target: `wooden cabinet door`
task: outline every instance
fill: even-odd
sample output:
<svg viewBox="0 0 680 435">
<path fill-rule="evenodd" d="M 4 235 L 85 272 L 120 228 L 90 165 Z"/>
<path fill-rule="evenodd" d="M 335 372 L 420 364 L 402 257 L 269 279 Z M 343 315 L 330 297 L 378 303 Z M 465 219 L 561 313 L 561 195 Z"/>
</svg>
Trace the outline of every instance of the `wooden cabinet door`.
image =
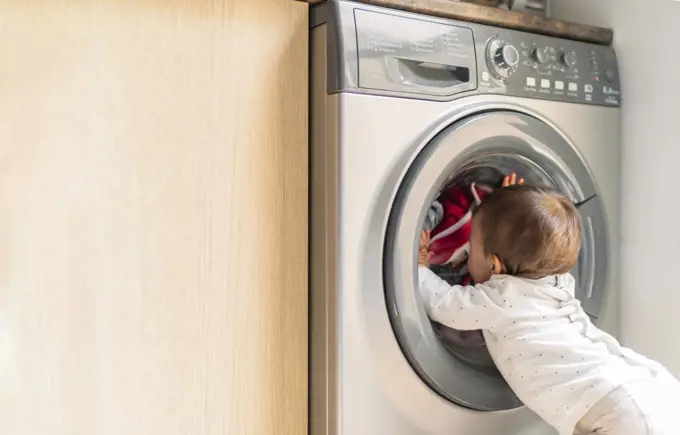
<svg viewBox="0 0 680 435">
<path fill-rule="evenodd" d="M 306 432 L 307 398 L 307 4 L 283 0 L 69 1 L 57 2 L 0 1 L 0 433 L 16 435 L 299 435 Z"/>
</svg>

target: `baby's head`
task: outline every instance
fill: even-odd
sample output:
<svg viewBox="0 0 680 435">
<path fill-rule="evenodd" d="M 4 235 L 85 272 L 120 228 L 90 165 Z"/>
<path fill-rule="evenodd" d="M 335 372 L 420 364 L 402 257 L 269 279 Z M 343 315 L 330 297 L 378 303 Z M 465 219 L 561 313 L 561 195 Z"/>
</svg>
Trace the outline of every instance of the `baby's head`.
<svg viewBox="0 0 680 435">
<path fill-rule="evenodd" d="M 505 274 L 530 278 L 538 278 L 549 275 L 566 273 L 574 267 L 577 261 L 581 245 L 581 222 L 579 214 L 574 205 L 562 195 L 546 189 L 525 185 L 514 185 L 494 190 L 482 203 L 473 216 L 470 240 L 470 253 L 468 259 L 468 268 L 473 279 L 479 283 L 487 281 L 493 274 Z"/>
</svg>

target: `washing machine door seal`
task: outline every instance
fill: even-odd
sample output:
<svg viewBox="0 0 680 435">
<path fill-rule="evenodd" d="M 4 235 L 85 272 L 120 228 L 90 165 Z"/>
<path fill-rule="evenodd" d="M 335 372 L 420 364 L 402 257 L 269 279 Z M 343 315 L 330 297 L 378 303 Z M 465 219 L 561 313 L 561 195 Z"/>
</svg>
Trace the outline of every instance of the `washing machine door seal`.
<svg viewBox="0 0 680 435">
<path fill-rule="evenodd" d="M 407 359 L 422 379 L 436 392 L 453 403 L 477 410 L 486 411 L 507 410 L 523 406 L 499 374 L 477 369 L 458 359 L 446 349 L 434 331 L 417 293 L 417 245 L 427 209 L 441 189 L 450 182 L 452 175 L 478 159 L 490 156 L 502 156 L 519 161 L 575 203 L 583 216 L 583 246 L 578 265 L 573 272 L 577 280 L 577 294 L 587 312 L 596 320 L 599 315 L 604 294 L 608 253 L 606 223 L 603 205 L 597 195 L 596 185 L 587 166 L 575 147 L 561 134 L 545 122 L 524 113 L 509 111 L 490 111 L 469 116 L 450 125 L 425 146 L 408 169 L 396 194 L 388 221 L 383 258 L 384 284 L 390 319 L 398 341 Z"/>
</svg>

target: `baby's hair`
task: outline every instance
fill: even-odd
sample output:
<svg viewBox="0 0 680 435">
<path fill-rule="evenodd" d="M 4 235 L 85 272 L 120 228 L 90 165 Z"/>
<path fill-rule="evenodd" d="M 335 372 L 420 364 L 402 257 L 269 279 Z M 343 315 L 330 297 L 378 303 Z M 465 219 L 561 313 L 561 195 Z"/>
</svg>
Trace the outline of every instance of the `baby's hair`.
<svg viewBox="0 0 680 435">
<path fill-rule="evenodd" d="M 507 274 L 533 278 L 569 272 L 577 262 L 581 246 L 581 218 L 574 204 L 562 195 L 549 189 L 526 185 L 515 185 L 498 189 L 489 194 L 475 212 L 472 225 L 479 225 L 485 256 L 496 255 L 505 267 Z"/>
</svg>

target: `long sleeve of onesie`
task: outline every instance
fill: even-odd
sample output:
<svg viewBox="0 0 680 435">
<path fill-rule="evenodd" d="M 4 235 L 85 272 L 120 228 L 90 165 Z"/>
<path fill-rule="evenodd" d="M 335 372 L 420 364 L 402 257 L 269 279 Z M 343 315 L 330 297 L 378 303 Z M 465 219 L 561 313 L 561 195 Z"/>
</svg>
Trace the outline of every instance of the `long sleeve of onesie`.
<svg viewBox="0 0 680 435">
<path fill-rule="evenodd" d="M 460 330 L 476 330 L 493 328 L 505 306 L 505 302 L 498 285 L 492 282 L 488 284 L 469 286 L 451 286 L 427 268 L 420 266 L 418 270 L 419 289 L 425 308 L 430 319 L 446 326 Z"/>
</svg>

